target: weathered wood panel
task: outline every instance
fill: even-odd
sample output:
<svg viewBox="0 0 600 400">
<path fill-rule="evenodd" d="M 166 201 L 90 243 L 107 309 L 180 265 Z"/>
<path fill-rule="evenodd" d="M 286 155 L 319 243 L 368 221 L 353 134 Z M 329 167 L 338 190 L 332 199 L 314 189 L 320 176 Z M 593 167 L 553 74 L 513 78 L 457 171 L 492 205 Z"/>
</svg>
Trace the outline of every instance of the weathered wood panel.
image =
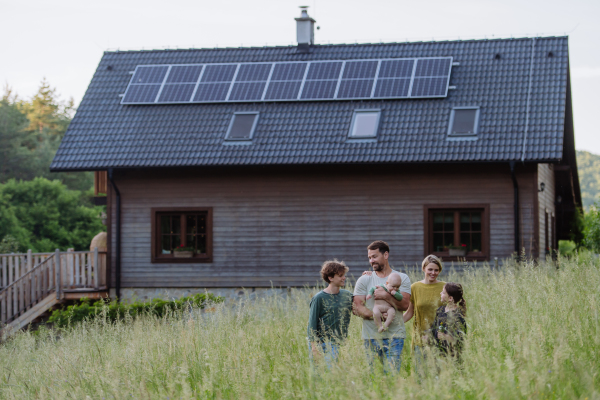
<svg viewBox="0 0 600 400">
<path fill-rule="evenodd" d="M 115 180 L 122 196 L 122 234 L 121 287 L 239 287 L 290 286 L 313 284 L 319 279 L 318 272 L 323 261 L 333 258 L 344 260 L 356 277 L 367 267 L 366 247 L 372 240 L 383 239 L 391 245 L 391 263 L 400 268 L 420 263 L 424 255 L 423 204 L 490 204 L 490 259 L 509 257 L 514 248 L 513 227 L 513 188 L 508 165 L 490 166 L 481 165 L 432 167 L 354 167 L 346 171 L 323 169 L 310 172 L 261 170 L 241 172 L 187 171 L 130 171 L 125 174 L 116 174 Z M 202 264 L 151 264 L 151 211 L 152 207 L 213 207 L 213 262 Z M 521 168 L 517 173 L 520 189 L 521 231 L 522 245 L 529 254 L 534 247 L 534 168 Z M 114 267 L 116 226 L 115 197 L 111 192 L 111 259 Z M 112 287 L 116 283 L 113 266 Z"/>
</svg>

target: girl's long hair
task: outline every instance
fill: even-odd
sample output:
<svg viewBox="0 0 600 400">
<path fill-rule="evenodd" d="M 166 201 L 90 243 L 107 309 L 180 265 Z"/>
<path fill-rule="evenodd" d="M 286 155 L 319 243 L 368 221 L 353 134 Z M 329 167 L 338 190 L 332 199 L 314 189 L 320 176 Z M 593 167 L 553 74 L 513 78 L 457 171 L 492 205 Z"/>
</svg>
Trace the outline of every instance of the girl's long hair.
<svg viewBox="0 0 600 400">
<path fill-rule="evenodd" d="M 459 307 L 462 311 L 464 316 L 466 316 L 467 308 L 466 301 L 463 295 L 463 289 L 461 284 L 452 282 L 447 282 L 444 287 L 448 295 L 452 297 L 454 301 Z"/>
</svg>

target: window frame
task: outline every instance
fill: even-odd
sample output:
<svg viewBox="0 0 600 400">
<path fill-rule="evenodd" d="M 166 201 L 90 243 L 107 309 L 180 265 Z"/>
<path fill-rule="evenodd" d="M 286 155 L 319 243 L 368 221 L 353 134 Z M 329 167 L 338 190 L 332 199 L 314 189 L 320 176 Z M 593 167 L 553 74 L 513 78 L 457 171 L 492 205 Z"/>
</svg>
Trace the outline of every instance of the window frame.
<svg viewBox="0 0 600 400">
<path fill-rule="evenodd" d="M 151 263 L 184 263 L 188 264 L 195 263 L 208 263 L 212 262 L 213 250 L 213 230 L 212 207 L 161 207 L 159 208 L 151 208 Z M 160 224 L 159 217 L 164 214 L 168 214 L 179 213 L 183 214 L 188 213 L 198 213 L 201 212 L 206 212 L 206 253 L 201 255 L 195 255 L 190 258 L 176 258 L 171 254 L 167 255 L 158 253 L 161 247 L 160 242 L 161 237 L 160 230 Z"/>
<path fill-rule="evenodd" d="M 245 112 L 234 112 L 231 118 L 225 137 L 225 141 L 236 142 L 247 142 L 252 140 L 257 126 L 258 121 L 260 117 L 260 112 L 256 111 L 247 111 L 249 112 L 243 111 Z M 236 116 L 239 115 L 256 115 L 248 138 L 229 138 Z"/>
<path fill-rule="evenodd" d="M 353 141 L 358 140 L 372 140 L 377 138 L 377 136 L 381 119 L 381 109 L 354 109 L 351 122 L 347 138 L 348 139 Z M 351 136 L 355 125 L 357 114 L 361 113 L 377 113 L 376 127 L 374 132 L 372 136 Z"/>
<path fill-rule="evenodd" d="M 480 112 L 481 108 L 478 106 L 466 106 L 462 107 L 453 107 L 451 111 L 448 130 L 447 135 L 448 138 L 476 138 L 479 133 L 479 126 Z M 474 132 L 469 134 L 470 133 L 452 133 L 453 123 L 454 125 L 455 111 L 457 110 L 476 110 L 474 125 Z"/>
<path fill-rule="evenodd" d="M 438 256 L 444 261 L 489 261 L 490 257 L 490 225 L 489 220 L 490 216 L 489 209 L 489 204 L 428 204 L 424 206 L 424 256 L 431 254 Z M 454 212 L 456 222 L 456 213 L 464 212 L 467 211 L 481 211 L 482 215 L 481 224 L 482 222 L 482 247 L 481 251 L 476 253 L 471 252 L 464 256 L 449 256 L 449 251 L 437 252 L 433 251 L 433 220 L 432 216 L 433 212 Z M 455 241 L 457 230 L 455 227 Z M 460 236 L 460 228 L 458 228 L 458 233 Z"/>
</svg>

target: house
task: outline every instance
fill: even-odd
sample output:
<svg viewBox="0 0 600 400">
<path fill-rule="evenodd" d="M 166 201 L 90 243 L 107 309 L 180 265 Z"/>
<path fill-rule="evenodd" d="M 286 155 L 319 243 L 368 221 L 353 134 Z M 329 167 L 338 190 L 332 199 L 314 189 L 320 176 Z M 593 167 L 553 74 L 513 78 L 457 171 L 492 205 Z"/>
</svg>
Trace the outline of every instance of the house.
<svg viewBox="0 0 600 400">
<path fill-rule="evenodd" d="M 108 242 L 110 285 L 119 297 L 153 297 L 167 290 L 174 296 L 206 288 L 226 295 L 244 288 L 292 287 L 315 284 L 321 263 L 334 257 L 346 261 L 355 277 L 367 268 L 366 245 L 379 238 L 391 244 L 391 264 L 401 268 L 420 263 L 424 256 L 433 252 L 447 261 L 493 262 L 523 251 L 529 256 L 543 258 L 577 230 L 573 220 L 581 201 L 575 154 L 567 37 L 537 37 L 513 39 L 364 44 L 314 45 L 312 20 L 304 9 L 297 20 L 298 46 L 105 52 L 74 118 L 51 165 L 51 171 L 95 171 L 99 181 L 107 174 Z M 187 258 L 173 250 L 181 246 L 192 249 Z"/>
</svg>

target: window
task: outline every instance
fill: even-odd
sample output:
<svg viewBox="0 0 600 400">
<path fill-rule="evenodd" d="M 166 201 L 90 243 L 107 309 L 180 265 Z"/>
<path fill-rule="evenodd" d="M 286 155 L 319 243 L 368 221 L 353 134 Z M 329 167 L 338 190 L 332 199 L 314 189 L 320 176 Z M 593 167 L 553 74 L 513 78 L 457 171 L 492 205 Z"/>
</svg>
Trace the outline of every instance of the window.
<svg viewBox="0 0 600 400">
<path fill-rule="evenodd" d="M 241 112 L 237 113 L 234 113 L 227 132 L 226 139 L 229 140 L 251 140 L 258 121 L 258 112 Z"/>
<path fill-rule="evenodd" d="M 380 110 L 355 110 L 352 121 L 349 134 L 349 138 L 355 139 L 372 138 L 376 138 L 381 113 Z"/>
<path fill-rule="evenodd" d="M 454 108 L 451 113 L 449 127 L 448 136 L 452 137 L 459 136 L 476 136 L 478 132 L 478 122 L 480 109 L 477 107 L 463 107 L 459 108 Z"/>
<path fill-rule="evenodd" d="M 185 208 L 159 209 L 152 209 L 152 262 L 185 263 L 212 262 L 212 208 Z M 181 247 L 190 249 L 192 257 L 178 257 L 182 254 L 176 254 L 175 249 Z"/>
<path fill-rule="evenodd" d="M 489 240 L 488 205 L 472 205 L 443 207 L 437 206 L 425 206 L 425 248 L 427 254 L 434 254 L 446 260 L 484 260 L 488 259 Z"/>
</svg>

